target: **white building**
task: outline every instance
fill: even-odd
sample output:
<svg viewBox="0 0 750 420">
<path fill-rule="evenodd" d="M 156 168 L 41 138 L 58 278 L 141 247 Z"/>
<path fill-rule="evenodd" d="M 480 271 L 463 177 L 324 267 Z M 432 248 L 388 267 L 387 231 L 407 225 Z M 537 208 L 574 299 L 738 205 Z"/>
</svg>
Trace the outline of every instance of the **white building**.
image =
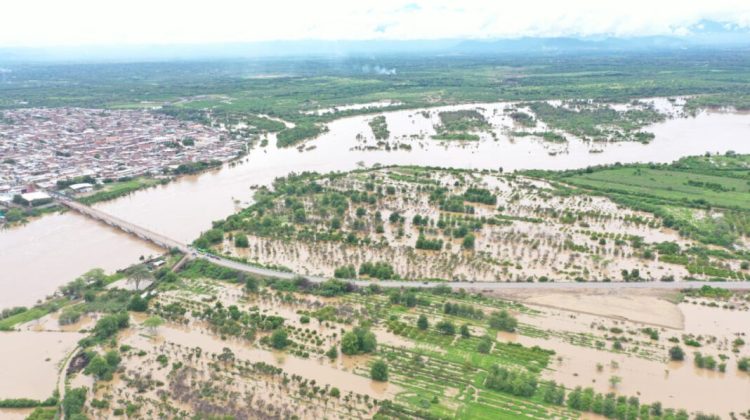
<svg viewBox="0 0 750 420">
<path fill-rule="evenodd" d="M 68 187 L 76 193 L 87 193 L 93 191 L 93 185 L 89 183 L 76 183 L 78 184 L 73 184 Z"/>
</svg>

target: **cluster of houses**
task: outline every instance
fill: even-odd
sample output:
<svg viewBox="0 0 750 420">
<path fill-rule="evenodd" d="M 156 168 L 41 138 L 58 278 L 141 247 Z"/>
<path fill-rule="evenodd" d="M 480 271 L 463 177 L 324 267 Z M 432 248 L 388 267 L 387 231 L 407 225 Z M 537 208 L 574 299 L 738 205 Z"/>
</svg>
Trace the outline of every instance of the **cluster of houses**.
<svg viewBox="0 0 750 420">
<path fill-rule="evenodd" d="M 112 110 L 69 108 L 27 108 L 0 111 L 0 203 L 17 195 L 35 194 L 34 188 L 55 189 L 57 181 L 85 177 L 100 180 L 115 180 L 134 176 L 162 174 L 166 168 L 189 162 L 214 160 L 225 161 L 232 159 L 245 150 L 247 143 L 245 139 L 232 137 L 218 129 L 192 122 L 180 120 L 144 110 Z M 80 183 L 68 187 L 77 192 L 85 192 L 94 186 L 89 183 Z"/>
</svg>

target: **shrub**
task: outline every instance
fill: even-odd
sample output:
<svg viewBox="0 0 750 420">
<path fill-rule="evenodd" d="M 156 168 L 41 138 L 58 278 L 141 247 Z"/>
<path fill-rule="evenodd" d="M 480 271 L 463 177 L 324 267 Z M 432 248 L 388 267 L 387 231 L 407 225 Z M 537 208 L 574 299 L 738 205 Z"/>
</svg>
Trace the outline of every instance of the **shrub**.
<svg viewBox="0 0 750 420">
<path fill-rule="evenodd" d="M 679 346 L 673 346 L 669 351 L 669 355 L 671 360 L 676 361 L 680 361 L 684 360 L 684 353 L 683 349 Z"/>
<path fill-rule="evenodd" d="M 452 322 L 444 320 L 439 322 L 436 325 L 436 329 L 440 332 L 445 335 L 455 335 L 456 330 L 455 326 Z"/>
<path fill-rule="evenodd" d="M 467 338 L 471 337 L 470 329 L 469 328 L 468 324 L 462 324 L 460 328 L 460 333 L 463 338 Z"/>
<path fill-rule="evenodd" d="M 494 329 L 510 332 L 514 332 L 517 326 L 517 320 L 506 311 L 504 310 L 500 310 L 492 313 L 489 320 L 490 327 Z"/>
<path fill-rule="evenodd" d="M 84 387 L 80 387 L 67 391 L 63 400 L 63 411 L 66 418 L 72 418 L 77 415 L 82 413 L 86 399 L 87 389 Z"/>
<path fill-rule="evenodd" d="M 512 394 L 516 396 L 529 397 L 533 396 L 536 390 L 537 384 L 535 376 L 531 373 L 515 369 L 510 369 L 494 365 L 490 371 L 485 384 L 488 388 Z"/>
<path fill-rule="evenodd" d="M 270 341 L 273 348 L 278 349 L 283 349 L 289 344 L 288 335 L 286 331 L 280 328 L 275 330 L 271 335 Z"/>
<path fill-rule="evenodd" d="M 426 316 L 423 314 L 421 314 L 418 319 L 417 322 L 417 327 L 421 330 L 425 330 L 429 327 L 429 323 Z"/>
<path fill-rule="evenodd" d="M 369 329 L 362 327 L 355 327 L 352 331 L 348 332 L 342 337 L 341 346 L 341 350 L 343 354 L 352 355 L 373 352 L 377 346 L 377 341 L 375 335 Z"/>
<path fill-rule="evenodd" d="M 241 248 L 245 248 L 249 247 L 249 242 L 246 234 L 242 233 L 237 233 L 239 234 L 235 235 L 234 240 L 235 247 Z"/>
<path fill-rule="evenodd" d="M 477 351 L 480 353 L 484 354 L 488 354 L 490 351 L 492 347 L 492 342 L 493 340 L 488 336 L 484 336 L 477 346 Z"/>
<path fill-rule="evenodd" d="M 378 381 L 388 381 L 388 367 L 386 363 L 381 360 L 376 360 L 371 367 L 370 373 L 371 379 Z"/>
</svg>

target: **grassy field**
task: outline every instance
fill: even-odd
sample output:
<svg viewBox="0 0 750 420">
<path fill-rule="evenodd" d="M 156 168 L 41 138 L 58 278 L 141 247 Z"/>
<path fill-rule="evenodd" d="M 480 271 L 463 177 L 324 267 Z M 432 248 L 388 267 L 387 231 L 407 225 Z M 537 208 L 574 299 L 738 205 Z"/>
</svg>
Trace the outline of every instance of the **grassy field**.
<svg viewBox="0 0 750 420">
<path fill-rule="evenodd" d="M 605 195 L 619 203 L 637 209 L 653 213 L 661 218 L 665 226 L 677 229 L 684 235 L 706 243 L 730 247 L 742 236 L 750 236 L 750 155 L 737 155 L 731 152 L 721 156 L 701 156 L 684 158 L 667 165 L 616 165 L 561 172 L 539 171 L 527 171 L 531 175 L 559 181 L 584 192 Z"/>
<path fill-rule="evenodd" d="M 690 202 L 705 202 L 715 207 L 732 208 L 739 208 L 745 210 L 750 210 L 750 185 L 747 180 L 738 178 L 721 176 L 697 174 L 690 172 L 665 168 L 656 169 L 636 167 L 637 168 L 614 168 L 577 175 L 566 178 L 566 182 L 576 186 L 599 190 L 608 190 L 628 195 L 652 197 L 677 203 Z"/>
<path fill-rule="evenodd" d="M 146 177 L 139 177 L 125 181 L 118 181 L 107 183 L 90 195 L 80 197 L 77 201 L 89 205 L 98 202 L 110 200 L 124 196 L 138 190 L 148 188 L 168 182 L 169 180 Z"/>
</svg>

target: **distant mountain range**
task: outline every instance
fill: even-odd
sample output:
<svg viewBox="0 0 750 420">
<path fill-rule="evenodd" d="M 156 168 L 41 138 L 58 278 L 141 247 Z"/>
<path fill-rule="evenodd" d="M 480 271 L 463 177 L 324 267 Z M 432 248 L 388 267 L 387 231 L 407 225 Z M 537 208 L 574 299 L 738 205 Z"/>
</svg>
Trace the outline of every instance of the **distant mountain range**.
<svg viewBox="0 0 750 420">
<path fill-rule="evenodd" d="M 530 37 L 491 39 L 390 40 L 339 41 L 317 40 L 277 41 L 246 43 L 214 44 L 150 45 L 91 46 L 47 48 L 0 48 L 0 62 L 115 61 L 147 61 L 278 57 L 383 55 L 388 54 L 434 55 L 487 54 L 557 54 L 591 52 L 603 52 L 695 49 L 718 48 L 750 48 L 750 29 L 713 21 L 702 21 L 679 31 L 680 35 L 659 36 L 619 37 L 605 34 L 600 36 Z"/>
</svg>

